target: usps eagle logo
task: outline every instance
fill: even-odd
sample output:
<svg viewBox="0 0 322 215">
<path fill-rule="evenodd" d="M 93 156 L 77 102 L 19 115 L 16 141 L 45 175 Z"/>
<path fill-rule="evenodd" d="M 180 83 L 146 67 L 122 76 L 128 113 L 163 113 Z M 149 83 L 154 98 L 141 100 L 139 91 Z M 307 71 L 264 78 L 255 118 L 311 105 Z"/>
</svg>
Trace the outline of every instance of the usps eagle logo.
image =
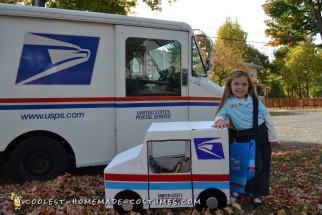
<svg viewBox="0 0 322 215">
<path fill-rule="evenodd" d="M 223 150 L 222 143 L 220 142 L 220 138 L 194 138 L 194 142 L 197 155 L 198 159 L 225 159 L 224 153 Z"/>
<path fill-rule="evenodd" d="M 230 166 L 231 170 L 236 171 L 240 171 L 240 157 L 231 157 L 230 160 L 231 164 Z"/>
<path fill-rule="evenodd" d="M 99 42 L 99 38 L 97 37 L 74 36 L 70 35 L 44 34 L 38 33 L 25 33 L 24 42 L 16 80 L 16 85 L 44 85 L 48 84 L 65 85 L 88 85 L 90 84 Z"/>
</svg>

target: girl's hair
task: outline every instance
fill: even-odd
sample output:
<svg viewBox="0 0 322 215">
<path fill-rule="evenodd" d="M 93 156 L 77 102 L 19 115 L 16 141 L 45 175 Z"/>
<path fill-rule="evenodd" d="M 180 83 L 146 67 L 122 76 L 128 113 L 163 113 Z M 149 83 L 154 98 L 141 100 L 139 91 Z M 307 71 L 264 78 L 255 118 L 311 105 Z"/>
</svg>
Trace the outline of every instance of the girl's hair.
<svg viewBox="0 0 322 215">
<path fill-rule="evenodd" d="M 240 69 L 236 69 L 238 70 L 235 70 L 230 74 L 227 82 L 225 86 L 223 95 L 219 106 L 216 112 L 216 114 L 218 113 L 226 102 L 229 97 L 233 96 L 232 90 L 231 89 L 231 85 L 232 81 L 236 78 L 242 77 L 246 77 L 247 80 L 249 85 L 248 88 L 248 94 L 255 98 L 257 98 L 257 96 L 255 88 L 250 76 L 246 71 Z"/>
</svg>

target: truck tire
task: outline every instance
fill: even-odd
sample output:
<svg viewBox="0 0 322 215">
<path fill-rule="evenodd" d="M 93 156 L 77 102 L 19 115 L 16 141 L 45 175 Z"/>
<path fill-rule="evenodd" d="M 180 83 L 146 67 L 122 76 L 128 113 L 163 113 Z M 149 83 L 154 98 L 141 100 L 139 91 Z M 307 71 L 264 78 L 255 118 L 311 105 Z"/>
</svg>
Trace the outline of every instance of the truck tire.
<svg viewBox="0 0 322 215">
<path fill-rule="evenodd" d="M 227 198 L 225 194 L 221 191 L 217 189 L 211 188 L 206 190 L 205 190 L 200 193 L 197 200 L 198 200 L 199 204 L 196 205 L 196 209 L 199 211 L 202 211 L 202 209 L 208 209 L 212 212 L 218 209 L 219 210 L 224 208 L 227 204 Z"/>
<path fill-rule="evenodd" d="M 14 150 L 10 158 L 9 163 L 10 172 L 11 176 L 15 181 L 22 182 L 34 180 L 38 180 L 43 181 L 52 179 L 59 175 L 63 174 L 68 168 L 68 163 L 67 154 L 64 148 L 60 144 L 59 142 L 52 138 L 44 136 L 38 136 L 29 138 L 20 143 Z"/>
<path fill-rule="evenodd" d="M 136 212 L 141 212 L 143 208 L 143 203 L 141 198 L 140 195 L 133 191 L 129 190 L 125 190 L 116 194 L 115 197 L 116 203 L 114 204 L 113 205 L 114 210 L 120 214 L 127 214 L 131 211 Z M 130 201 L 134 203 L 135 204 L 131 204 Z"/>
</svg>

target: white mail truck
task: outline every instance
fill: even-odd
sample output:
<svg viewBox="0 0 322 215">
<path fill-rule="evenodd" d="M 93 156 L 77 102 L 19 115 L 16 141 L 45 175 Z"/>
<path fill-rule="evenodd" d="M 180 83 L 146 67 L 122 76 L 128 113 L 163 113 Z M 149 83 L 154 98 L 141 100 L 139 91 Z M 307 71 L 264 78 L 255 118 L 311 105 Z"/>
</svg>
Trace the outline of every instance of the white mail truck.
<svg viewBox="0 0 322 215">
<path fill-rule="evenodd" d="M 67 170 L 69 166 L 82 167 L 107 164 L 117 154 L 142 142 L 146 131 L 152 122 L 211 120 L 220 101 L 223 89 L 207 78 L 207 71 L 210 67 L 212 47 L 211 40 L 200 33 L 195 34 L 189 25 L 185 23 L 81 11 L 0 4 L 0 143 L 0 156 L 3 162 L 7 163 L 12 177 L 18 181 L 50 179 Z M 208 43 L 208 47 L 199 48 L 200 41 Z M 203 56 L 209 57 L 207 62 Z"/>
<path fill-rule="evenodd" d="M 213 121 L 185 122 L 174 122 L 152 123 L 146 134 L 143 143 L 119 154 L 108 164 L 104 171 L 105 201 L 107 208 L 112 208 L 121 214 L 127 214 L 131 211 L 140 212 L 142 209 L 157 208 L 195 207 L 200 211 L 207 208 L 211 210 L 220 209 L 224 208 L 227 204 L 229 196 L 229 154 L 228 133 L 227 129 L 213 129 Z M 173 147 L 182 149 L 177 154 L 173 153 Z"/>
</svg>

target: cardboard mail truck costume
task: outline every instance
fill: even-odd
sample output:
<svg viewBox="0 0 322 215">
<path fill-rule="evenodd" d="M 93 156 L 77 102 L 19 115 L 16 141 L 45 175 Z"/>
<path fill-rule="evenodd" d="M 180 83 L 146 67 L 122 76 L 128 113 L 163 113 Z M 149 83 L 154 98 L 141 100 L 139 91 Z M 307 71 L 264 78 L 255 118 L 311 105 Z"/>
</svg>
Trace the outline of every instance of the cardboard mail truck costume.
<svg viewBox="0 0 322 215">
<path fill-rule="evenodd" d="M 226 207 L 229 196 L 229 157 L 228 134 L 227 129 L 215 129 L 212 127 L 213 121 L 193 122 L 184 121 L 185 122 L 153 123 L 147 131 L 143 144 L 137 146 L 121 153 L 116 156 L 104 170 L 105 184 L 105 194 L 108 208 L 113 208 L 120 213 L 125 213 L 128 211 L 139 211 L 143 209 L 156 208 L 195 207 L 200 210 L 204 208 L 208 208 L 212 210 Z"/>
</svg>

